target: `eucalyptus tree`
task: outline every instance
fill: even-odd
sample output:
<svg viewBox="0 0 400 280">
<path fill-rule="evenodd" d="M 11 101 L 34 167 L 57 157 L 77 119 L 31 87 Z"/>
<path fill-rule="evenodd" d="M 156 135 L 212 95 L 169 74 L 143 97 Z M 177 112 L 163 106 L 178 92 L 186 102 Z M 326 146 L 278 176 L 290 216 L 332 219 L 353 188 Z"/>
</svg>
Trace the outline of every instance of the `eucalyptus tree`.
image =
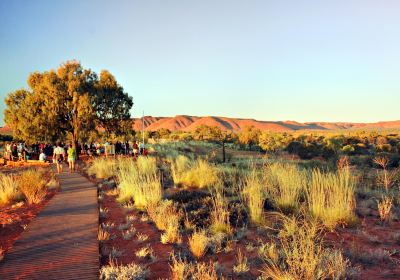
<svg viewBox="0 0 400 280">
<path fill-rule="evenodd" d="M 107 71 L 102 71 L 99 78 L 97 74 L 89 69 L 84 69 L 78 61 L 68 61 L 60 66 L 57 70 L 53 70 L 42 72 L 36 72 L 29 75 L 28 82 L 29 89 L 22 89 L 9 93 L 5 100 L 6 105 L 5 116 L 5 121 L 13 130 L 13 134 L 19 138 L 30 141 L 63 139 L 68 136 L 75 146 L 78 140 L 99 128 L 105 129 L 109 133 L 122 131 L 121 127 L 130 119 L 130 110 L 133 105 L 132 99 L 117 82 L 115 78 Z"/>
</svg>

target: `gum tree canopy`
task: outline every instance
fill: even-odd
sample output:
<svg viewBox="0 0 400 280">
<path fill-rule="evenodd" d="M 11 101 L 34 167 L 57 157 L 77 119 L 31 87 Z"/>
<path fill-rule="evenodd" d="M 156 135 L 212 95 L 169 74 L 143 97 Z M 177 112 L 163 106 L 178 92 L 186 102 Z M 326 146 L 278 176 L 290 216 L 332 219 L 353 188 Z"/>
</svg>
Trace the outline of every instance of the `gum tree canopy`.
<svg viewBox="0 0 400 280">
<path fill-rule="evenodd" d="M 98 78 L 97 74 L 89 69 L 84 69 L 78 61 L 68 61 L 55 70 L 48 71 L 41 73 L 37 72 L 30 74 L 28 80 L 29 90 L 21 89 L 10 93 L 6 98 L 5 122 L 12 127 L 14 135 L 19 138 L 32 141 L 50 139 L 61 139 L 68 135 L 74 145 L 83 136 L 100 127 L 108 133 L 118 133 L 122 130 L 121 126 L 130 119 L 130 110 L 133 105 L 132 99 L 117 82 L 114 76 L 107 71 L 103 70 Z"/>
</svg>

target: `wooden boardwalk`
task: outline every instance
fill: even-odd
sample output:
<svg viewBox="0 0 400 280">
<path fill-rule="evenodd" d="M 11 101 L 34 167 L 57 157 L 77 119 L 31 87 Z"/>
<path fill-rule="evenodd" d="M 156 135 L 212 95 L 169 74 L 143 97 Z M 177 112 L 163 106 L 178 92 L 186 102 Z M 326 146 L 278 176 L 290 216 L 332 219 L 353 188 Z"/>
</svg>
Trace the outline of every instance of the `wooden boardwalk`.
<svg viewBox="0 0 400 280">
<path fill-rule="evenodd" d="M 15 243 L 13 248 L 6 255 L 4 260 L 0 262 L 0 280 L 14 279 L 99 279 L 99 260 L 97 234 L 98 222 L 97 189 L 95 185 L 90 182 L 84 177 L 76 173 L 71 174 L 65 172 L 59 175 L 61 192 L 51 199 L 39 215 L 29 224 L 28 228 Z"/>
</svg>

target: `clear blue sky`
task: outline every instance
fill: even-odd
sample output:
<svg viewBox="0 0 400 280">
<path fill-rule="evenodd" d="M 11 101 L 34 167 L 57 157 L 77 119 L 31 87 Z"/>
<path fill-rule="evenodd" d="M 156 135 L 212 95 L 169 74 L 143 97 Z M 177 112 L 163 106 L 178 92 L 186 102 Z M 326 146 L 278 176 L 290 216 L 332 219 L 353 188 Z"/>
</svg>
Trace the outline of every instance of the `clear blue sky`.
<svg viewBox="0 0 400 280">
<path fill-rule="evenodd" d="M 134 99 L 133 117 L 140 115 L 143 109 L 147 115 L 172 116 L 179 114 L 231 116 L 264 120 L 329 121 L 345 121 L 366 122 L 400 119 L 400 1 L 353 0 L 275 1 L 262 0 L 224 1 L 213 0 L 189 1 L 162 0 L 158 1 L 88 1 L 0 0 L 0 98 L 4 98 L 8 92 L 27 86 L 26 81 L 30 72 L 53 69 L 66 60 L 77 59 L 86 67 L 98 71 L 107 68 Z M 4 111 L 4 102 L 1 102 L 0 111 Z"/>
</svg>

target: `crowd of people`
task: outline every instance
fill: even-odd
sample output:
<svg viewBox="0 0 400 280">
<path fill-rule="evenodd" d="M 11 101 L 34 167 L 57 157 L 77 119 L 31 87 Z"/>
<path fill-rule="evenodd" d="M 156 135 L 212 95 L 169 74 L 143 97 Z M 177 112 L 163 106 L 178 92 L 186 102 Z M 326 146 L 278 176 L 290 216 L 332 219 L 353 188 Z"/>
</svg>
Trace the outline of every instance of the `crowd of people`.
<svg viewBox="0 0 400 280">
<path fill-rule="evenodd" d="M 57 168 L 59 172 L 62 171 L 62 162 L 67 161 L 72 172 L 75 168 L 75 163 L 79 156 L 86 156 L 90 158 L 103 155 L 108 156 L 113 155 L 111 156 L 123 155 L 136 157 L 140 155 L 147 156 L 148 152 L 143 143 L 133 142 L 124 142 L 116 141 L 115 143 L 105 142 L 106 143 L 95 142 L 91 143 L 77 144 L 75 150 L 71 144 L 67 145 L 67 144 L 58 142 L 55 146 L 50 143 L 37 143 L 29 145 L 25 143 L 10 142 L 5 144 L 4 149 L 4 159 L 11 161 L 17 161 L 38 160 L 41 162 L 52 162 L 57 164 Z"/>
</svg>

